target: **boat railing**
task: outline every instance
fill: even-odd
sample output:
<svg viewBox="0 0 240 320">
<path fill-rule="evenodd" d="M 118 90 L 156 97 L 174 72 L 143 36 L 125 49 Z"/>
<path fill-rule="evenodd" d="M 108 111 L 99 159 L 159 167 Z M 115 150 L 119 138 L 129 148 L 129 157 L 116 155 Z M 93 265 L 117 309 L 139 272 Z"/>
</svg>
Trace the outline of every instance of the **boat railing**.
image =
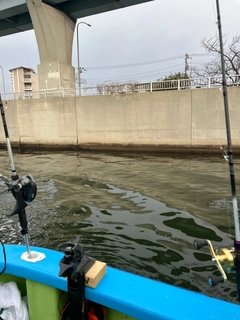
<svg viewBox="0 0 240 320">
<path fill-rule="evenodd" d="M 104 84 L 93 86 L 86 86 L 72 88 L 45 89 L 37 91 L 33 91 L 29 90 L 22 92 L 3 93 L 3 100 L 14 100 L 46 98 L 61 97 L 89 96 L 104 95 L 108 95 L 125 94 L 149 92 L 163 91 L 178 90 L 195 89 L 218 88 L 222 87 L 222 77 L 221 76 L 217 77 L 209 77 L 185 79 L 168 80 L 164 80 L 152 82 L 136 83 L 132 82 L 121 84 Z M 229 75 L 226 79 L 228 86 L 240 86 L 240 76 L 234 75 Z"/>
</svg>

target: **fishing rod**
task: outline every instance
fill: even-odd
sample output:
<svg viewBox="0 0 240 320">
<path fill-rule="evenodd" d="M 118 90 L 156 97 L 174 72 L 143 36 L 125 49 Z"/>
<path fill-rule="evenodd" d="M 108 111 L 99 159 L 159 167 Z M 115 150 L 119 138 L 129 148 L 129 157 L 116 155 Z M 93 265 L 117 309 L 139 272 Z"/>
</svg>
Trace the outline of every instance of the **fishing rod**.
<svg viewBox="0 0 240 320">
<path fill-rule="evenodd" d="M 234 259 L 235 264 L 237 285 L 238 298 L 240 302 L 240 233 L 239 220 L 238 205 L 236 193 L 236 187 L 235 178 L 233 157 L 231 136 L 230 123 L 228 101 L 227 86 L 226 79 L 225 66 L 224 55 L 223 42 L 221 21 L 219 1 L 220 0 L 216 0 L 217 14 L 218 23 L 219 39 L 221 58 L 222 75 L 223 87 L 223 94 L 225 115 L 226 129 L 228 150 L 227 154 L 228 158 L 230 178 L 232 196 L 233 214 L 234 218 L 235 234 L 235 238 L 234 245 L 235 253 L 233 252 Z"/>
<path fill-rule="evenodd" d="M 5 116 L 4 107 L 2 102 L 1 93 L 0 96 L 0 110 L 2 118 L 3 126 L 6 139 L 7 148 L 10 161 L 12 174 L 10 182 L 7 178 L 0 174 L 0 178 L 4 181 L 8 188 L 6 191 L 11 191 L 12 194 L 16 201 L 15 205 L 12 211 L 8 216 L 18 215 L 21 228 L 21 233 L 23 236 L 27 251 L 27 255 L 30 260 L 32 258 L 29 244 L 28 235 L 28 223 L 25 209 L 27 205 L 26 201 L 27 202 L 32 202 L 36 195 L 37 191 L 37 187 L 35 181 L 31 175 L 24 176 L 20 178 L 19 177 L 16 171 L 14 163 L 11 145 L 9 137 L 7 124 Z"/>
<path fill-rule="evenodd" d="M 232 147 L 229 112 L 228 101 L 227 85 L 226 80 L 225 66 L 224 55 L 223 42 L 222 35 L 221 18 L 220 13 L 219 0 L 216 0 L 217 12 L 218 25 L 219 35 L 219 39 L 221 58 L 222 75 L 223 89 L 224 108 L 225 112 L 226 131 L 227 137 L 227 143 L 228 149 L 227 153 L 229 165 L 230 179 L 232 195 L 233 213 L 234 217 L 235 233 L 236 240 L 239 244 L 240 245 L 240 230 L 239 223 L 238 206 L 236 192 L 235 176 L 234 171 L 234 167 Z"/>
<path fill-rule="evenodd" d="M 236 187 L 234 169 L 233 155 L 232 146 L 230 124 L 227 87 L 224 56 L 223 42 L 221 20 L 219 1 L 220 0 L 216 0 L 217 15 L 217 19 L 219 38 L 219 43 L 221 59 L 222 76 L 223 96 L 224 104 L 225 118 L 227 141 L 227 154 L 226 158 L 229 164 L 230 181 L 231 187 L 232 201 L 234 221 L 235 231 L 235 236 L 234 247 L 230 249 L 224 248 L 214 250 L 212 245 L 209 240 L 195 240 L 194 244 L 197 250 L 204 246 L 209 246 L 210 252 L 213 260 L 221 273 L 220 277 L 213 276 L 209 276 L 208 281 L 210 285 L 214 286 L 218 284 L 227 280 L 227 277 L 225 272 L 229 273 L 235 270 L 236 274 L 238 297 L 240 303 L 240 235 L 239 218 L 238 205 L 236 193 Z"/>
</svg>

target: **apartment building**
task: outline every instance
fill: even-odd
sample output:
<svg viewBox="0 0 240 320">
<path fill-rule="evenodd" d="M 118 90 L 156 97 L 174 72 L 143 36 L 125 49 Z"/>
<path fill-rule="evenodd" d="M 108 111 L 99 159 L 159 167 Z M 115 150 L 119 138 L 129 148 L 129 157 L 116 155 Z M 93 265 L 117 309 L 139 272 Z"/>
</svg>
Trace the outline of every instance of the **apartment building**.
<svg viewBox="0 0 240 320">
<path fill-rule="evenodd" d="M 11 72 L 12 92 L 13 92 L 16 99 L 23 99 L 32 98 L 33 96 L 33 91 L 37 91 L 39 90 L 39 86 L 38 75 L 33 69 L 24 67 L 20 67 L 8 70 Z"/>
</svg>

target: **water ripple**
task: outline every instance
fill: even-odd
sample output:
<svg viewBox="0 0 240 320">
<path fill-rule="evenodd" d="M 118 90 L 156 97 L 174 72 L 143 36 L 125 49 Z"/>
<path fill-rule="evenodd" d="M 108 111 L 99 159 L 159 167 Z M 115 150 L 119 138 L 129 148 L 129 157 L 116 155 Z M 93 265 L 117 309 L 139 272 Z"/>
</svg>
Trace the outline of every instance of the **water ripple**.
<svg viewBox="0 0 240 320">
<path fill-rule="evenodd" d="M 216 246 L 233 244 L 234 231 L 231 222 L 231 201 L 226 185 L 226 173 L 221 158 L 202 158 L 162 157 L 155 155 L 77 153 L 73 152 L 51 153 L 43 153 L 15 155 L 17 167 L 21 169 L 21 175 L 32 174 L 37 182 L 38 192 L 36 199 L 27 208 L 30 244 L 57 249 L 60 244 L 68 241 L 81 243 L 87 254 L 105 262 L 109 265 L 155 279 L 224 299 L 234 301 L 237 297 L 234 275 L 230 275 L 228 282 L 214 289 L 207 285 L 207 278 L 210 272 L 216 272 L 216 268 L 211 262 L 211 258 L 206 248 L 198 252 L 192 245 L 194 238 L 211 239 Z M 19 230 L 18 217 L 7 217 L 15 202 L 10 193 L 0 195 L 1 217 L 0 236 L 4 242 L 21 243 L 22 239 Z M 9 176 L 9 165 L 6 157 L 0 151 L 0 156 L 3 160 L 0 164 L 0 170 L 4 175 Z M 0 191 L 4 189 L 4 183 L 0 181 Z"/>
</svg>

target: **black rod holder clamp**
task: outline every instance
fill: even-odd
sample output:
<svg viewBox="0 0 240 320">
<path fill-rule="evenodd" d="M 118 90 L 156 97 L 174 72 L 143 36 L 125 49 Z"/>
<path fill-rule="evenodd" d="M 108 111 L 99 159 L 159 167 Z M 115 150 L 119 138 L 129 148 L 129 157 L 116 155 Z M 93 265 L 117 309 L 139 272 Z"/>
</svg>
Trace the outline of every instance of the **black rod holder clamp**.
<svg viewBox="0 0 240 320">
<path fill-rule="evenodd" d="M 87 319 L 87 316 L 85 308 L 85 275 L 95 262 L 96 261 L 92 258 L 84 255 L 84 250 L 79 244 L 67 242 L 59 246 L 59 250 L 60 249 L 64 250 L 64 257 L 60 260 L 59 264 L 60 268 L 59 275 L 61 277 L 67 277 L 68 285 L 68 297 L 70 304 L 70 320 L 83 320 Z"/>
</svg>

